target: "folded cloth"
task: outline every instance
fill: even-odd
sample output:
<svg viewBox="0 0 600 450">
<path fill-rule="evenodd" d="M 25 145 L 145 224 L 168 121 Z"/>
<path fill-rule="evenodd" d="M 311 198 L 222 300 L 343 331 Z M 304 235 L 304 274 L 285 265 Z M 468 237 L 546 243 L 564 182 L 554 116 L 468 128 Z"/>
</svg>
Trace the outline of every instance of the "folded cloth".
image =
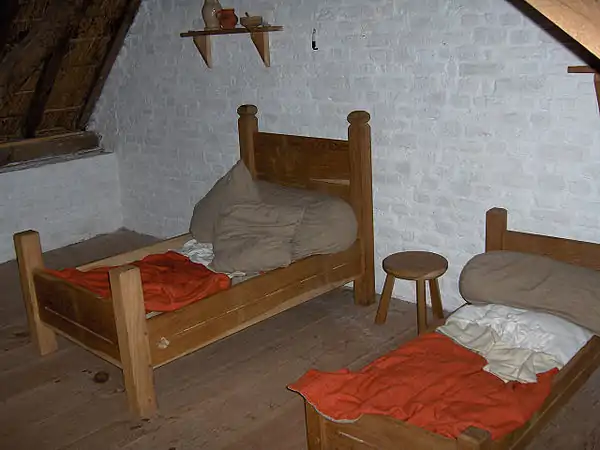
<svg viewBox="0 0 600 450">
<path fill-rule="evenodd" d="M 213 272 L 201 264 L 194 263 L 184 256 L 175 252 L 170 251 L 165 253 L 149 255 L 139 261 L 129 263 L 140 268 L 145 308 L 146 312 L 155 311 L 172 311 L 209 296 L 215 293 L 230 287 L 231 281 L 227 275 Z M 74 268 L 69 268 L 61 270 L 46 270 L 51 274 L 83 287 L 102 297 L 110 297 L 111 293 L 109 278 L 109 270 L 115 267 L 102 267 L 83 272 Z"/>
</svg>

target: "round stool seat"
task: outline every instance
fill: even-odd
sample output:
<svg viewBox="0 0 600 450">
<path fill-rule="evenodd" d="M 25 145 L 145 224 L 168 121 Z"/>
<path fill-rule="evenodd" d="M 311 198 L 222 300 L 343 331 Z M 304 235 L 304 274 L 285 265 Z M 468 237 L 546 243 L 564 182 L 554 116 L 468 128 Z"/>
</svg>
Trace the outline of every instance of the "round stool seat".
<svg viewBox="0 0 600 450">
<path fill-rule="evenodd" d="M 417 329 L 420 334 L 427 331 L 426 282 L 429 286 L 433 316 L 440 320 L 444 317 L 438 280 L 446 271 L 448 267 L 448 261 L 442 256 L 433 252 L 421 251 L 407 251 L 393 254 L 383 259 L 383 269 L 387 274 L 376 317 L 374 322 L 382 325 L 386 321 L 389 304 L 396 279 L 416 281 L 417 325 Z"/>
<path fill-rule="evenodd" d="M 407 251 L 393 254 L 385 258 L 383 262 L 383 268 L 385 272 L 397 278 L 408 280 L 428 280 L 437 278 L 444 274 L 448 267 L 448 263 L 447 259 L 440 255 L 435 253 L 424 251 Z"/>
</svg>

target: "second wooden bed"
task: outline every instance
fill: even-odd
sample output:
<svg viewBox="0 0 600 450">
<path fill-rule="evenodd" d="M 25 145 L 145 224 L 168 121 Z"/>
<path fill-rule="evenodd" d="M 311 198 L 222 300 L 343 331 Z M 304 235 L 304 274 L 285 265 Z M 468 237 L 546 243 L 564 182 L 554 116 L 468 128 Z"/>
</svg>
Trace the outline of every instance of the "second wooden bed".
<svg viewBox="0 0 600 450">
<path fill-rule="evenodd" d="M 238 107 L 240 155 L 256 180 L 260 179 L 286 186 L 325 192 L 346 199 L 354 210 L 358 223 L 358 237 L 350 249 L 336 254 L 312 256 L 246 281 L 176 311 L 146 318 L 139 268 L 127 264 L 149 255 L 179 247 L 192 237 L 188 234 L 137 250 L 78 267 L 83 271 L 102 266 L 120 266 L 110 271 L 111 298 L 104 298 L 44 271 L 39 234 L 34 231 L 25 231 L 14 236 L 22 290 L 32 339 L 43 356 L 57 349 L 56 332 L 122 369 L 130 407 L 139 416 L 150 416 L 156 411 L 156 397 L 153 378 L 154 369 L 312 298 L 353 281 L 355 303 L 369 304 L 375 301 L 371 156 L 369 114 L 363 111 L 354 111 L 348 115 L 348 140 L 337 140 L 258 132 L 257 107 L 250 105 Z"/>
<path fill-rule="evenodd" d="M 585 382 L 600 364 L 600 337 L 594 336 L 569 362 L 555 377 L 551 393 L 543 405 L 525 425 L 498 440 L 491 440 L 488 432 L 475 428 L 469 428 L 456 439 L 450 439 L 394 418 L 375 415 L 365 415 L 353 423 L 340 423 L 329 420 L 318 413 L 309 403 L 305 401 L 308 450 L 494 450 L 523 449 L 554 415 Z M 554 237 L 507 230 L 507 210 L 493 207 L 486 215 L 486 251 L 506 250 L 543 255 L 561 261 L 600 271 L 600 245 Z M 438 321 L 431 329 L 443 323 Z"/>
</svg>

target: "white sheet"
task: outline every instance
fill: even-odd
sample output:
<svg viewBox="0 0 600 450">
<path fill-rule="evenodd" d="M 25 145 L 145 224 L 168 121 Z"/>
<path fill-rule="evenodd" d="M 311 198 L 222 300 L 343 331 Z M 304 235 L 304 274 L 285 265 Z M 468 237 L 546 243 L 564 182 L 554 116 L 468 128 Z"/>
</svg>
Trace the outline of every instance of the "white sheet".
<svg viewBox="0 0 600 450">
<path fill-rule="evenodd" d="M 592 335 L 590 331 L 561 318 L 546 313 L 536 312 L 499 305 L 487 305 L 481 306 L 465 305 L 450 316 L 442 327 L 436 330 L 450 337 L 461 345 L 482 355 L 489 362 L 483 369 L 506 381 L 536 382 L 536 375 L 556 367 L 560 369 L 585 345 Z"/>
<path fill-rule="evenodd" d="M 214 257 L 213 248 L 212 243 L 201 243 L 193 239 L 188 241 L 181 247 L 177 249 L 172 249 L 172 250 L 189 258 L 193 262 L 202 264 L 211 270 L 216 271 L 212 269 L 211 263 Z M 236 271 L 238 272 L 226 273 L 230 278 L 243 277 L 247 275 L 246 273 Z"/>
</svg>

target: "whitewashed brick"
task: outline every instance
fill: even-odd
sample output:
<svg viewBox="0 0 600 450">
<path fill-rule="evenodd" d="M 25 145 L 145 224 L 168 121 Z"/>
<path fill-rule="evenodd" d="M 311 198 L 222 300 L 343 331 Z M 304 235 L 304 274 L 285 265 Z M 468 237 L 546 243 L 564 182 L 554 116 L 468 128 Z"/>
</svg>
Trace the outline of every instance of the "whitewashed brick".
<svg viewBox="0 0 600 450">
<path fill-rule="evenodd" d="M 190 39 L 180 39 L 177 33 L 190 28 L 201 12 L 196 0 L 145 0 L 106 86 L 94 116 L 94 128 L 102 132 L 106 146 L 118 152 L 125 225 L 160 237 L 186 231 L 192 205 L 237 158 L 237 105 L 252 102 L 259 106 L 261 127 L 269 131 L 341 138 L 347 137 L 346 115 L 353 109 L 365 109 L 372 114 L 376 247 L 378 264 L 390 251 L 424 248 L 445 254 L 451 266 L 441 282 L 444 302 L 450 310 L 461 303 L 456 281 L 463 263 L 483 248 L 483 217 L 490 205 L 508 207 L 511 226 L 537 231 L 600 240 L 598 206 L 600 167 L 600 134 L 593 85 L 589 77 L 565 74 L 567 65 L 583 64 L 509 3 L 492 0 L 305 0 L 292 2 L 233 0 L 233 8 L 259 14 L 268 9 L 285 30 L 270 35 L 272 67 L 264 68 L 250 41 L 241 35 L 213 38 L 214 68 L 206 69 Z M 398 283 L 394 294 L 414 299 L 412 283 Z M 310 49 L 311 29 L 316 28 L 318 51 Z M 377 287 L 381 289 L 384 273 L 377 269 Z"/>
<path fill-rule="evenodd" d="M 3 194 L 0 200 L 0 263 L 15 258 L 12 237 L 14 233 L 30 229 L 34 229 L 40 233 L 43 250 L 46 251 L 78 242 L 99 234 L 113 231 L 122 226 L 123 218 L 121 210 L 118 167 L 116 154 L 102 154 L 84 158 L 62 161 L 58 159 L 52 163 L 10 172 L 0 173 L 0 190 Z"/>
</svg>

